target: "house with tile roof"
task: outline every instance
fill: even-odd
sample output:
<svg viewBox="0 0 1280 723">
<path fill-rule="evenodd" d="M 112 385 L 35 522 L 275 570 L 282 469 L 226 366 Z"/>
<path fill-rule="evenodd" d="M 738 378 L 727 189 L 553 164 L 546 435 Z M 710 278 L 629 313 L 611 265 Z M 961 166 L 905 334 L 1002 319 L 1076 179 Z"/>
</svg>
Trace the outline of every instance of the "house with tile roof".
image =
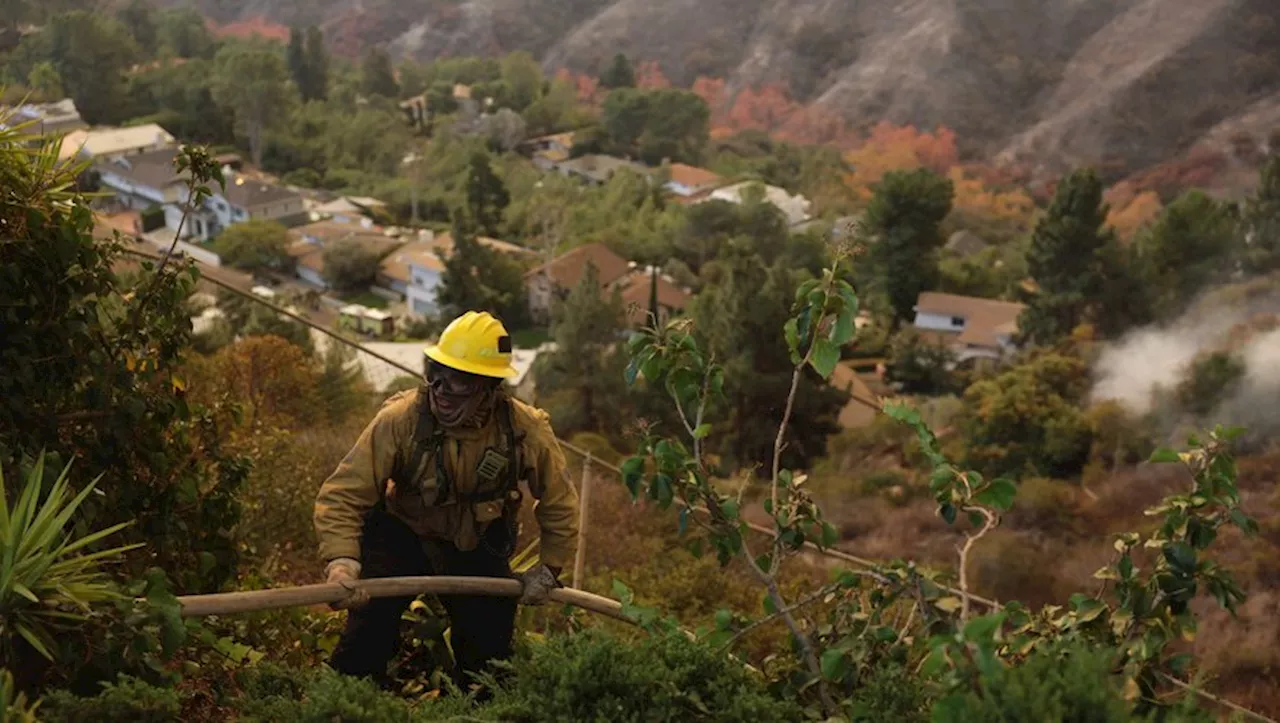
<svg viewBox="0 0 1280 723">
<path fill-rule="evenodd" d="M 656 283 L 659 311 L 664 319 L 683 310 L 691 297 L 688 291 L 681 288 L 670 278 L 653 267 L 642 267 L 620 256 L 600 242 L 578 247 L 525 273 L 525 283 L 529 306 L 534 319 L 540 323 L 549 323 L 554 305 L 565 298 L 584 276 L 589 265 L 594 265 L 601 288 L 606 290 L 619 289 L 626 309 L 629 323 L 639 325 L 648 321 L 651 294 Z"/>
<path fill-rule="evenodd" d="M 1018 318 L 1026 307 L 1019 303 L 933 292 L 924 292 L 919 295 L 915 310 L 914 326 L 926 335 L 950 345 L 960 362 L 978 358 L 999 359 L 1014 349 L 1013 341 L 1018 329 Z"/>
<path fill-rule="evenodd" d="M 294 263 L 295 273 L 300 280 L 319 289 L 327 290 L 330 286 L 325 274 L 325 250 L 341 243 L 355 243 L 376 256 L 382 257 L 390 253 L 400 245 L 399 240 L 386 236 L 381 228 L 364 219 L 365 223 L 346 223 L 328 220 L 311 223 L 291 229 L 289 233 L 293 241 L 286 250 Z"/>
<path fill-rule="evenodd" d="M 726 184 L 725 180 L 713 172 L 706 169 L 681 163 L 670 163 L 669 168 L 669 179 L 665 185 L 666 190 L 673 195 L 675 200 L 679 203 L 689 203 L 696 199 L 707 196 L 716 189 Z"/>
</svg>

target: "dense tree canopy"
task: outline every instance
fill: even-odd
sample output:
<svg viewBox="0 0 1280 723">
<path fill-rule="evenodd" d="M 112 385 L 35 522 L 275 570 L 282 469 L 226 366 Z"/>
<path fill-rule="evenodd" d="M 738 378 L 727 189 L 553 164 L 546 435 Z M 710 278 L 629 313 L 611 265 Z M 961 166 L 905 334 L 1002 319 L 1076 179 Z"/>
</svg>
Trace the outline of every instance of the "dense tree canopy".
<svg viewBox="0 0 1280 723">
<path fill-rule="evenodd" d="M 938 251 L 943 242 L 939 226 L 951 209 L 953 189 L 951 181 L 924 168 L 912 171 L 887 173 L 878 186 L 865 214 L 864 223 L 871 238 L 867 268 L 876 286 L 883 290 L 893 311 L 895 323 L 910 322 L 914 317 L 914 309 L 920 292 L 935 288 L 939 280 Z"/>
</svg>

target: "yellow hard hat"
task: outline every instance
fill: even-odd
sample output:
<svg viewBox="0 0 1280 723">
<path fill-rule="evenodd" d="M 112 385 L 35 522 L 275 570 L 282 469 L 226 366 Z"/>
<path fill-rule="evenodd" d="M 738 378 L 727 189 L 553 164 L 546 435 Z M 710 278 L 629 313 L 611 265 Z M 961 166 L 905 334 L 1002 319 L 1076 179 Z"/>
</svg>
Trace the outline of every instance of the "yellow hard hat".
<svg viewBox="0 0 1280 723">
<path fill-rule="evenodd" d="M 428 358 L 445 366 L 464 372 L 488 377 L 507 378 L 515 376 L 517 372 L 511 365 L 512 342 L 510 336 L 501 322 L 487 312 L 468 311 L 451 322 L 443 331 L 437 344 L 425 348 L 425 353 Z"/>
</svg>

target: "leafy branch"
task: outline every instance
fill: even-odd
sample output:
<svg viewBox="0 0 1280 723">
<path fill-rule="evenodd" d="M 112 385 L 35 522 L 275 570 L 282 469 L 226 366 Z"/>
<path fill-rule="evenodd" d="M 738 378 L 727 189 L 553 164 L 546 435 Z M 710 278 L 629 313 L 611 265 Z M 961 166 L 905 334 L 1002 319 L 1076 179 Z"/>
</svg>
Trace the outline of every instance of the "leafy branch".
<svg viewBox="0 0 1280 723">
<path fill-rule="evenodd" d="M 721 492 L 712 481 L 703 459 L 703 442 L 712 430 L 705 418 L 709 403 L 723 395 L 724 372 L 699 346 L 690 320 L 673 320 L 660 329 L 650 328 L 635 333 L 629 343 L 630 362 L 625 376 L 632 385 L 641 377 L 671 396 L 692 450 L 679 440 L 646 434 L 635 455 L 623 464 L 624 481 L 635 498 L 645 487 L 649 497 L 665 508 L 680 499 L 680 532 L 685 533 L 693 510 L 706 509 L 708 522 L 695 518 L 717 550 L 722 565 L 740 556 L 753 576 L 766 589 L 767 605 L 787 626 L 817 687 L 824 711 L 830 714 L 837 708 L 823 677 L 818 651 L 781 592 L 777 578 L 783 558 L 802 549 L 809 538 L 819 540 L 822 548 L 835 543 L 836 529 L 823 520 L 815 502 L 801 488 L 805 476 L 781 468 L 781 458 L 800 380 L 810 368 L 826 379 L 834 372 L 843 345 L 853 338 L 857 299 L 850 285 L 838 277 L 838 261 L 819 278 L 808 281 L 797 290 L 792 317 L 783 329 L 794 366 L 789 393 L 774 445 L 769 498 L 764 507 L 775 523 L 769 552 L 756 557 L 745 540 L 746 525 L 741 516 L 740 500 Z"/>
</svg>

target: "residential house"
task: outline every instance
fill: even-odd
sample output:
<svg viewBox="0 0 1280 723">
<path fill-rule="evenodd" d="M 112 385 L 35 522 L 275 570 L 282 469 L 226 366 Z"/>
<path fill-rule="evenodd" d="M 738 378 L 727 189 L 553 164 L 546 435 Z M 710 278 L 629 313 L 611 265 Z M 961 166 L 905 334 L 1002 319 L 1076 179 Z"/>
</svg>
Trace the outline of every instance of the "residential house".
<svg viewBox="0 0 1280 723">
<path fill-rule="evenodd" d="M 541 170 L 550 171 L 559 164 L 569 160 L 574 141 L 575 132 L 566 132 L 529 139 L 521 143 L 521 149 L 530 156 L 532 163 Z"/>
<path fill-rule="evenodd" d="M 594 265 L 601 288 L 609 292 L 618 288 L 627 312 L 628 321 L 634 326 L 647 323 L 653 284 L 657 285 L 657 299 L 661 321 L 683 310 L 691 297 L 670 278 L 653 267 L 642 267 L 621 257 L 599 242 L 578 247 L 526 273 L 525 282 L 530 310 L 535 320 L 541 323 L 549 323 L 554 303 L 565 298 L 584 276 L 589 265 Z"/>
<path fill-rule="evenodd" d="M 656 291 L 656 302 L 658 318 L 656 322 L 659 326 L 672 317 L 684 311 L 691 297 L 690 293 L 676 285 L 672 278 L 664 274 L 656 267 L 650 266 L 640 267 L 633 263 L 628 274 L 610 286 L 620 288 L 628 325 L 633 328 L 651 325 L 656 321 L 651 318 L 651 305 Z"/>
<path fill-rule="evenodd" d="M 96 159 L 132 155 L 169 148 L 177 145 L 176 138 L 162 127 L 154 123 L 125 128 L 100 128 L 75 130 L 64 136 L 59 157 L 65 160 L 77 157 Z"/>
<path fill-rule="evenodd" d="M 432 237 L 427 237 L 404 245 L 388 255 L 381 262 L 376 282 L 378 286 L 396 292 L 404 297 L 411 314 L 422 316 L 434 314 L 437 310 L 437 291 L 441 283 L 445 267 L 442 259 L 436 252 Z"/>
<path fill-rule="evenodd" d="M 372 217 L 376 212 L 386 209 L 386 204 L 376 198 L 355 196 L 341 196 L 330 201 L 314 205 L 310 210 L 313 215 L 313 220 L 320 220 L 324 218 L 329 218 L 342 223 L 355 222 L 364 217 Z"/>
<path fill-rule="evenodd" d="M 753 187 L 763 189 L 763 200 L 773 205 L 783 212 L 790 226 L 802 224 L 811 218 L 809 211 L 811 202 L 802 195 L 792 195 L 782 188 L 753 181 L 746 181 L 714 190 L 706 197 L 695 202 L 701 202 L 707 200 L 721 200 L 736 204 L 742 204 L 748 196 L 749 190 Z"/>
<path fill-rule="evenodd" d="M 681 163 L 671 163 L 669 167 L 670 173 L 670 180 L 665 184 L 665 188 L 674 196 L 677 203 L 685 204 L 692 203 L 707 196 L 714 190 L 725 184 L 724 179 L 709 170 Z"/>
<path fill-rule="evenodd" d="M 420 315 L 433 314 L 437 309 L 437 290 L 442 280 L 445 265 L 443 261 L 453 253 L 453 239 L 449 233 L 435 234 L 428 232 L 419 239 L 402 246 L 383 260 L 378 277 L 378 285 L 403 296 L 412 313 Z M 509 254 L 522 260 L 536 257 L 536 251 L 511 243 L 487 237 L 476 237 L 479 243 L 501 253 Z"/>
<path fill-rule="evenodd" d="M 589 154 L 576 158 L 572 158 L 554 165 L 562 174 L 582 180 L 595 185 L 601 185 L 607 182 L 619 169 L 628 168 L 645 175 L 651 174 L 652 170 L 641 164 L 628 160 L 601 154 Z"/>
<path fill-rule="evenodd" d="M 179 173 L 174 164 L 179 150 L 175 145 L 165 148 L 128 155 L 114 156 L 101 160 L 93 168 L 99 173 L 101 187 L 114 193 L 116 202 L 125 209 L 144 210 L 154 206 L 166 207 L 172 205 L 177 214 L 172 225 L 176 229 L 177 221 L 181 214 L 175 205 L 179 203 L 179 190 L 184 182 L 184 174 Z"/>
<path fill-rule="evenodd" d="M 228 172 L 224 168 L 225 190 L 213 185 L 211 197 L 206 200 L 201 213 L 208 232 L 204 235 L 194 234 L 203 241 L 217 235 L 220 231 L 237 223 L 249 220 L 269 220 L 281 222 L 286 225 L 305 214 L 303 199 L 298 192 L 276 184 L 250 178 L 246 175 Z M 181 193 L 186 202 L 186 188 Z"/>
<path fill-rule="evenodd" d="M 949 345 L 957 355 L 957 362 L 963 362 L 972 359 L 999 359 L 1014 348 L 1013 339 L 1017 332 L 1017 321 L 1026 306 L 1019 303 L 933 292 L 923 292 L 918 296 L 914 326 L 926 334 Z"/>
<path fill-rule="evenodd" d="M 0 129 L 25 125 L 21 133 L 35 136 L 58 135 L 87 128 L 87 124 L 82 119 L 72 99 L 68 98 L 52 103 L 29 103 L 12 108 L 0 107 L 0 116 L 7 117 L 0 125 Z"/>
<path fill-rule="evenodd" d="M 335 244 L 352 241 L 376 255 L 382 256 L 394 250 L 399 244 L 398 240 L 387 237 L 382 230 L 371 223 L 342 223 L 326 220 L 291 229 L 290 234 L 294 241 L 286 250 L 294 262 L 295 273 L 299 279 L 312 286 L 327 290 L 330 286 L 325 275 L 324 250 Z"/>
</svg>

